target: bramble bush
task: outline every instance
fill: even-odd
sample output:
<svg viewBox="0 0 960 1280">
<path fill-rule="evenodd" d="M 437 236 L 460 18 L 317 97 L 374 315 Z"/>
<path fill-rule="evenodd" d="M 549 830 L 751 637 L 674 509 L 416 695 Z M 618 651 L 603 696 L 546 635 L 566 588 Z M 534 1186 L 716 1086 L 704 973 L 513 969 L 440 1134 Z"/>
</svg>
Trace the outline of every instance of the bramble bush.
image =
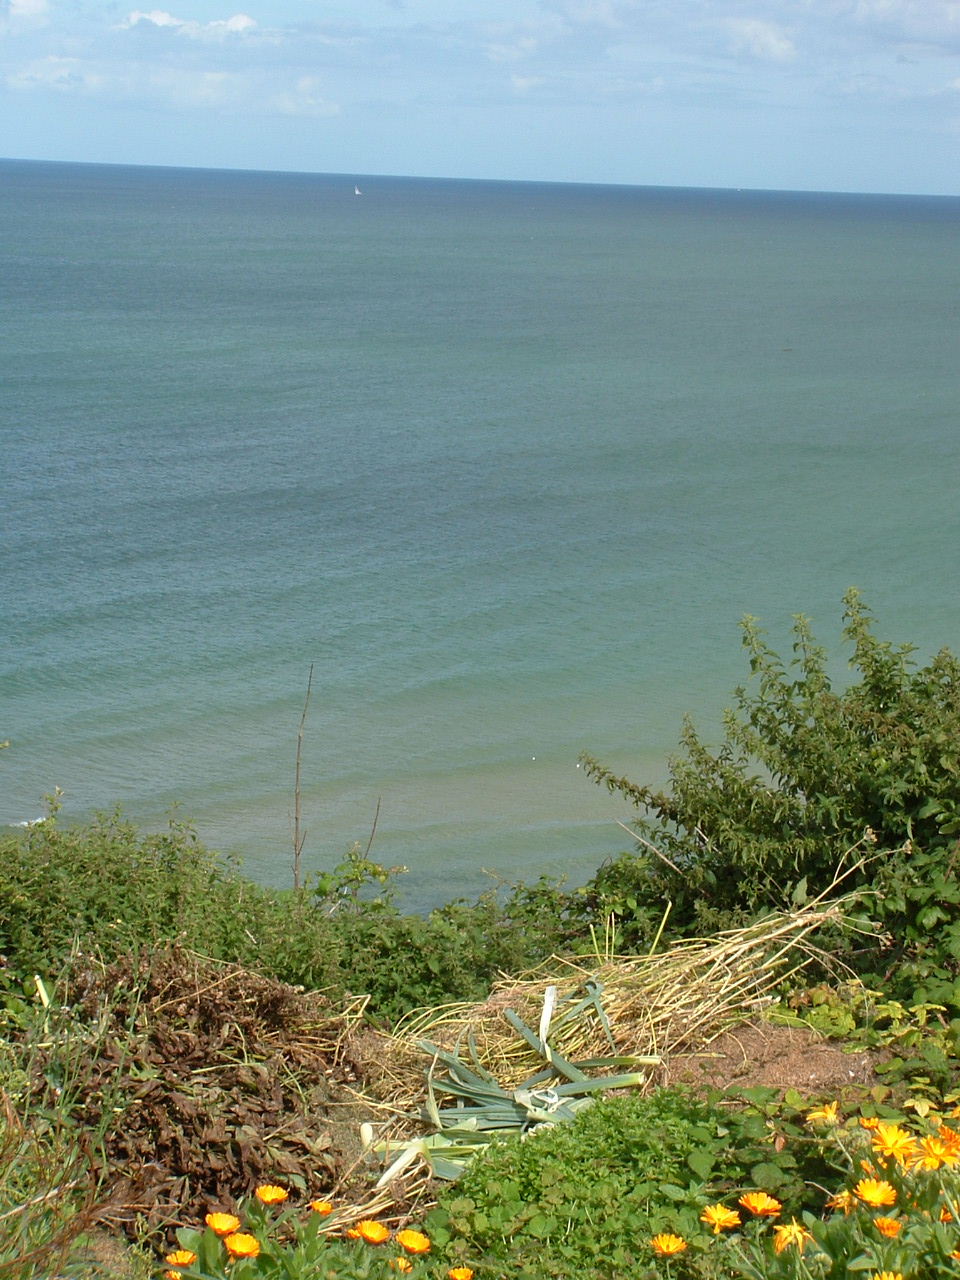
<svg viewBox="0 0 960 1280">
<path fill-rule="evenodd" d="M 735 691 L 735 705 L 724 713 L 722 743 L 709 748 L 688 720 L 683 727 L 680 753 L 670 761 L 670 787 L 660 791 L 617 776 L 591 757 L 583 757 L 589 774 L 641 810 L 636 829 L 663 857 L 644 846 L 611 862 L 590 882 L 588 910 L 616 909 L 625 945 L 640 948 L 648 941 L 668 899 L 674 903 L 669 925 L 673 933 L 702 934 L 739 925 L 769 911 L 788 909 L 829 889 L 839 868 L 849 867 L 870 843 L 878 853 L 842 882 L 842 891 L 861 890 L 863 915 L 878 923 L 875 930 L 832 940 L 845 960 L 910 1002 L 935 1001 L 960 1010 L 960 885 L 956 877 L 960 826 L 960 663 L 947 648 L 919 668 L 911 661 L 912 648 L 876 639 L 870 614 L 854 589 L 844 596 L 844 636 L 852 648 L 851 667 L 858 677 L 839 690 L 828 675 L 826 656 L 803 617 L 794 619 L 793 657 L 786 663 L 768 646 L 754 618 L 741 625 L 753 681 Z"/>
</svg>

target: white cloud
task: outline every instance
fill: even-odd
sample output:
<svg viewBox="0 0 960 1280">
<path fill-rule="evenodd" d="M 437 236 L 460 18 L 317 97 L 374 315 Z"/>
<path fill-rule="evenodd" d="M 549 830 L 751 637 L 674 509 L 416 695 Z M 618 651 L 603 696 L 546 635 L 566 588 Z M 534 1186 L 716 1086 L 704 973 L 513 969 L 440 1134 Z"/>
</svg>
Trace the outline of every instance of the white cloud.
<svg viewBox="0 0 960 1280">
<path fill-rule="evenodd" d="M 608 0 L 563 0 L 557 7 L 560 13 L 573 24 L 604 27 L 612 29 L 619 28 L 622 24 L 612 3 Z"/>
<path fill-rule="evenodd" d="M 787 61 L 795 56 L 796 50 L 792 39 L 782 27 L 772 22 L 753 18 L 732 18 L 725 21 L 725 25 L 731 36 L 732 47 L 736 53 L 745 53 L 753 57 L 767 61 Z"/>
<path fill-rule="evenodd" d="M 264 104 L 266 109 L 280 115 L 317 117 L 338 115 L 340 111 L 339 105 L 325 99 L 320 92 L 321 86 L 319 78 L 314 76 L 302 76 L 292 86 L 276 94 Z"/>
<path fill-rule="evenodd" d="M 243 36 L 251 33 L 258 27 L 256 21 L 248 15 L 241 13 L 236 14 L 227 19 L 201 23 L 195 20 L 177 18 L 166 11 L 155 10 L 147 12 L 137 10 L 131 12 L 120 26 L 124 29 L 130 29 L 145 25 L 151 25 L 157 28 L 174 30 L 177 34 L 193 39 L 206 40 L 220 40 L 236 35 Z"/>
<path fill-rule="evenodd" d="M 49 20 L 49 7 L 48 0 L 0 0 L 0 31 L 21 32 L 46 26 Z"/>
<path fill-rule="evenodd" d="M 875 28 L 883 40 L 889 38 L 927 42 L 934 46 L 943 45 L 955 53 L 960 47 L 960 2 L 956 0 L 857 0 L 853 7 L 852 18 L 862 28 Z"/>
<path fill-rule="evenodd" d="M 29 20 L 46 19 L 49 7 L 47 0 L 10 0 L 9 7 L 9 15 L 11 19 Z"/>
<path fill-rule="evenodd" d="M 538 41 L 532 37 L 517 37 L 512 43 L 499 43 L 488 45 L 487 50 L 487 56 L 493 61 L 502 63 L 521 60 L 535 52 L 538 47 Z"/>
<path fill-rule="evenodd" d="M 292 80 L 283 70 L 234 72 L 172 66 L 153 66 L 140 62 L 117 64 L 87 62 L 75 57 L 52 56 L 32 61 L 4 76 L 7 88 L 22 92 L 50 92 L 100 98 L 113 103 L 135 102 L 153 108 L 178 111 L 201 110 L 244 112 L 276 116 L 331 117 L 340 113 L 340 105 L 322 96 L 319 77 L 304 74 Z"/>
<path fill-rule="evenodd" d="M 5 83 L 11 89 L 24 91 L 39 90 L 67 93 L 97 93 L 103 86 L 103 78 L 77 58 L 52 55 L 44 58 L 34 60 L 5 76 Z"/>
<path fill-rule="evenodd" d="M 514 74 L 510 78 L 511 86 L 516 93 L 523 94 L 531 92 L 545 83 L 544 78 L 533 76 L 522 76 Z"/>
</svg>

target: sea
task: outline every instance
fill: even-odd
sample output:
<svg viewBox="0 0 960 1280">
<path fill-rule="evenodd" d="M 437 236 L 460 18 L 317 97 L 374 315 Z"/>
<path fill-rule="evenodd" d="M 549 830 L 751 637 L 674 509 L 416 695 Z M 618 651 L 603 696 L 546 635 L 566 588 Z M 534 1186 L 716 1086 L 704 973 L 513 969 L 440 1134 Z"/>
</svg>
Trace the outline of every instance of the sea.
<svg viewBox="0 0 960 1280">
<path fill-rule="evenodd" d="M 738 623 L 753 614 L 788 658 L 793 614 L 808 615 L 840 681 L 846 678 L 842 593 L 858 586 L 884 639 L 915 644 L 918 662 L 960 641 L 960 198 L 443 180 L 393 176 L 271 173 L 9 161 L 0 163 L 0 732 L 0 829 L 35 820 L 58 787 L 65 822 L 117 807 L 148 832 L 180 820 L 264 885 L 292 883 L 298 738 L 304 873 L 331 869 L 356 845 L 382 864 L 409 868 L 398 880 L 401 901 L 416 908 L 547 874 L 580 883 L 630 842 L 631 806 L 590 782 L 578 758 L 584 750 L 632 780 L 663 783 L 686 715 L 713 741 L 736 686 L 749 679 Z"/>
</svg>

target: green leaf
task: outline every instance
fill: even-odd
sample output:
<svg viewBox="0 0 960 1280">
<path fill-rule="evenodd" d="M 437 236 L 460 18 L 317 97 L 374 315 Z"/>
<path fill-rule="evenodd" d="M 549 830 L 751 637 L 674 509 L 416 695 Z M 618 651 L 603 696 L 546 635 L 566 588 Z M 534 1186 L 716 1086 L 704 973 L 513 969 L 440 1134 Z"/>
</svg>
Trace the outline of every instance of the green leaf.
<svg viewBox="0 0 960 1280">
<path fill-rule="evenodd" d="M 752 1167 L 751 1176 L 758 1187 L 767 1188 L 780 1186 L 785 1180 L 784 1170 L 778 1165 L 771 1162 L 760 1162 Z"/>
<path fill-rule="evenodd" d="M 687 1156 L 687 1163 L 693 1172 L 703 1181 L 708 1181 L 714 1169 L 714 1160 L 713 1155 L 705 1151 L 694 1151 Z"/>
</svg>

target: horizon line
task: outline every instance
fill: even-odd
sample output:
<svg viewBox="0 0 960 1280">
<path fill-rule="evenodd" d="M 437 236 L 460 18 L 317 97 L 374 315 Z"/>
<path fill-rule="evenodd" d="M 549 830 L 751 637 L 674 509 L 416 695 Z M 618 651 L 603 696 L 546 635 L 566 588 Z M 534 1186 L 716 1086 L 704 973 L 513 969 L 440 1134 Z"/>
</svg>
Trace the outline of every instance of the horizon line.
<svg viewBox="0 0 960 1280">
<path fill-rule="evenodd" d="M 960 194 L 924 192 L 897 192 L 850 189 L 756 187 L 737 185 L 712 185 L 664 183 L 598 182 L 581 180 L 530 178 L 526 179 L 425 174 L 383 173 L 324 170 L 253 168 L 240 166 L 219 166 L 198 164 L 136 163 L 125 161 L 68 160 L 21 156 L 0 156 L 0 164 L 29 164 L 103 168 L 142 169 L 181 172 L 253 174 L 282 176 L 342 178 L 351 183 L 381 179 L 511 185 L 616 188 L 630 190 L 666 190 L 726 193 L 843 196 L 864 196 L 895 199 L 960 200 Z"/>
</svg>

